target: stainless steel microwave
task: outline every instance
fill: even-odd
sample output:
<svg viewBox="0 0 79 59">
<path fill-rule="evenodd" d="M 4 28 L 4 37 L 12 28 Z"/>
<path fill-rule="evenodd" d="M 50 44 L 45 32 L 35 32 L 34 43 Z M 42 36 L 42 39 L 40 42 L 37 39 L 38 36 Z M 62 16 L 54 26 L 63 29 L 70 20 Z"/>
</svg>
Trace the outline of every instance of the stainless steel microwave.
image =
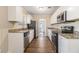
<svg viewBox="0 0 79 59">
<path fill-rule="evenodd" d="M 57 16 L 57 23 L 65 22 L 67 19 L 66 20 L 67 16 L 67 11 L 65 11 L 63 12 Z"/>
</svg>

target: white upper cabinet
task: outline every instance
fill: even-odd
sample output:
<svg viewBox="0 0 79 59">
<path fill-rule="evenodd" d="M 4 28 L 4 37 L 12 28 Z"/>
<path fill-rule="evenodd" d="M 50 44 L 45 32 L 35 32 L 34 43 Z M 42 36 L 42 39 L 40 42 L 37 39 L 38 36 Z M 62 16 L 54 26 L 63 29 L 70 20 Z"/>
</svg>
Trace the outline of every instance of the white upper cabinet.
<svg viewBox="0 0 79 59">
<path fill-rule="evenodd" d="M 78 19 L 79 17 L 79 6 L 70 6 L 69 8 L 68 6 L 67 13 L 67 20 L 71 20 Z"/>
<path fill-rule="evenodd" d="M 23 12 L 22 7 L 19 7 L 12 6 L 8 7 L 8 21 L 14 21 L 23 22 Z"/>
<path fill-rule="evenodd" d="M 24 15 L 23 20 L 24 20 L 24 24 L 30 24 L 32 19 L 32 16 L 30 15 Z"/>
<path fill-rule="evenodd" d="M 67 7 L 59 7 L 51 17 L 51 19 L 50 23 L 52 24 L 57 23 L 57 16 L 66 10 Z"/>
<path fill-rule="evenodd" d="M 23 8 L 21 7 L 16 7 L 16 18 L 18 21 L 23 23 Z"/>
<path fill-rule="evenodd" d="M 57 18 L 53 16 L 52 15 L 50 23 L 53 24 L 57 23 Z"/>
<path fill-rule="evenodd" d="M 67 16 L 66 14 L 67 18 L 67 21 L 76 20 L 74 19 L 79 19 L 79 6 L 61 6 L 63 7 L 59 7 L 56 11 L 51 17 L 51 19 L 50 23 L 52 24 L 57 23 L 57 16 L 62 13 L 62 12 L 67 11 Z"/>
<path fill-rule="evenodd" d="M 32 16 L 31 15 L 27 15 L 27 24 L 30 24 L 32 19 Z"/>
<path fill-rule="evenodd" d="M 28 16 L 24 15 L 23 19 L 24 21 L 25 26 L 27 23 L 27 17 Z"/>
<path fill-rule="evenodd" d="M 16 21 L 16 7 L 12 6 L 10 7 L 8 7 L 8 21 Z"/>
</svg>

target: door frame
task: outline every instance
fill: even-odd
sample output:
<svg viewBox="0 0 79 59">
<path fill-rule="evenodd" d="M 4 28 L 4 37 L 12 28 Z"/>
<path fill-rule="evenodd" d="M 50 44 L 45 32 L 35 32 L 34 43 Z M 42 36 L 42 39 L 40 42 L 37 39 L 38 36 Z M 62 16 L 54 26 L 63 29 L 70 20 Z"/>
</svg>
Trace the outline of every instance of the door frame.
<svg viewBox="0 0 79 59">
<path fill-rule="evenodd" d="M 39 24 L 41 20 L 42 19 L 44 19 L 41 21 L 44 21 L 45 23 L 45 35 L 43 36 L 46 36 L 46 20 L 47 19 L 41 18 L 38 20 L 38 37 L 39 35 Z"/>
</svg>

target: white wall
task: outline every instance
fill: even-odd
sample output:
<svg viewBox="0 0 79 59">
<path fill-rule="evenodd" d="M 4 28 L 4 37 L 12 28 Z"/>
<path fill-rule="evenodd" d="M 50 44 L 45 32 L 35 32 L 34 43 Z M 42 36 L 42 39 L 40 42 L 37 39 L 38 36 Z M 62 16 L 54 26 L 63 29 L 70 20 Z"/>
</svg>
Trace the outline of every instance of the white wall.
<svg viewBox="0 0 79 59">
<path fill-rule="evenodd" d="M 0 7 L 0 48 L 1 52 L 7 52 L 8 48 L 8 7 Z"/>
</svg>

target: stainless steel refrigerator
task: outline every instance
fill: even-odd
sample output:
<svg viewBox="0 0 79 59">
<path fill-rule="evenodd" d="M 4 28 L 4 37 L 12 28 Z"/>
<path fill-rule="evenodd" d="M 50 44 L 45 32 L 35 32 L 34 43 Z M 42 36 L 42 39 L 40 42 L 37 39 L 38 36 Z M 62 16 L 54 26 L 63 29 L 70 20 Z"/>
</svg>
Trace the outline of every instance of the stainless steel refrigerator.
<svg viewBox="0 0 79 59">
<path fill-rule="evenodd" d="M 31 24 L 27 24 L 27 28 L 30 29 L 34 29 L 34 38 L 36 38 L 36 21 L 31 20 Z"/>
</svg>

